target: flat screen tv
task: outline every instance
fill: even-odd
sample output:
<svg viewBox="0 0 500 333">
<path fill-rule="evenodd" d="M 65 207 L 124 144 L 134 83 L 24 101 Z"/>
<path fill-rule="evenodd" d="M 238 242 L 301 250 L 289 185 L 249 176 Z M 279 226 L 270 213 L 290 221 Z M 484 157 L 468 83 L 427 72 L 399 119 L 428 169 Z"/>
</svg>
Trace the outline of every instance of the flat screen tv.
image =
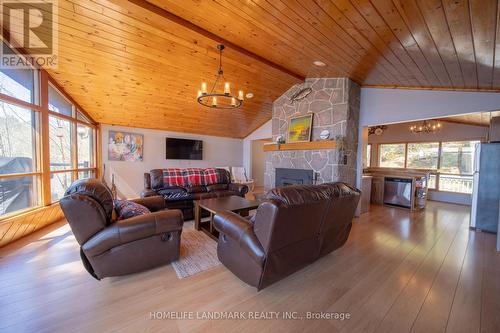
<svg viewBox="0 0 500 333">
<path fill-rule="evenodd" d="M 166 159 L 185 160 L 202 160 L 203 156 L 203 141 L 199 140 L 195 140 L 174 138 L 166 138 Z"/>
</svg>

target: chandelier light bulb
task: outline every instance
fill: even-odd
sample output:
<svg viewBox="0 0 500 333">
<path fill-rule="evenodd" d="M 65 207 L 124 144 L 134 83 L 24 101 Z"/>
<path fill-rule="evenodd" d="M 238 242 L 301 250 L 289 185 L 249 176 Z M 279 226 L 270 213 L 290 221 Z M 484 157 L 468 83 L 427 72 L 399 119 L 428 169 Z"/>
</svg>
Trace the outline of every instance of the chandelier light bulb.
<svg viewBox="0 0 500 333">
<path fill-rule="evenodd" d="M 206 94 L 207 92 L 207 86 L 206 82 L 202 82 L 201 89 L 202 94 Z"/>
<path fill-rule="evenodd" d="M 228 82 L 226 82 L 224 88 L 224 94 L 229 95 L 230 93 L 230 83 Z"/>
<path fill-rule="evenodd" d="M 202 95 L 202 91 L 200 90 L 198 90 L 197 95 L 197 97 L 200 97 Z"/>
<path fill-rule="evenodd" d="M 217 106 L 217 97 L 213 96 L 215 97 L 212 97 L 212 106 L 215 107 Z"/>
<path fill-rule="evenodd" d="M 236 106 L 236 100 L 233 96 L 231 99 L 231 106 Z"/>
<path fill-rule="evenodd" d="M 242 101 L 244 98 L 243 92 L 241 89 L 238 94 L 238 99 Z"/>
</svg>

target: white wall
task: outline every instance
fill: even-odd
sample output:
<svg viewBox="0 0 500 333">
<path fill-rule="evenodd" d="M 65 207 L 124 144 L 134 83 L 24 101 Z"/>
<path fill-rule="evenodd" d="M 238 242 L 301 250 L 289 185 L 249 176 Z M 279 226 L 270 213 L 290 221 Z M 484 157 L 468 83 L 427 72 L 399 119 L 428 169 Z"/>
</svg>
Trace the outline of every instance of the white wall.
<svg viewBox="0 0 500 333">
<path fill-rule="evenodd" d="M 272 136 L 272 121 L 270 120 L 249 135 L 243 140 L 243 165 L 246 169 L 248 178 L 253 178 L 252 169 L 252 140 L 271 138 Z"/>
<path fill-rule="evenodd" d="M 500 93 L 486 92 L 471 92 L 449 91 L 425 90 L 397 89 L 361 88 L 360 126 L 368 126 L 444 117 L 454 115 L 498 110 L 500 107 Z"/>
<path fill-rule="evenodd" d="M 500 93 L 480 92 L 443 91 L 433 90 L 389 89 L 371 88 L 362 88 L 361 93 L 360 124 L 358 134 L 361 143 L 362 137 L 362 127 L 369 126 L 444 117 L 462 114 L 491 111 L 500 109 Z M 357 183 L 359 188 L 361 186 L 362 166 L 362 150 L 363 144 L 358 144 L 358 179 Z"/>
<path fill-rule="evenodd" d="M 166 131 L 103 125 L 102 128 L 102 150 L 103 162 L 106 166 L 106 180 L 110 185 L 111 174 L 115 174 L 115 182 L 117 189 L 124 197 L 129 198 L 138 197 L 143 188 L 143 173 L 156 168 L 178 167 L 182 168 L 189 167 L 241 166 L 243 162 L 243 140 L 220 137 L 199 135 Z M 116 131 L 117 130 L 141 134 L 144 134 L 144 160 L 140 162 L 108 161 L 108 130 Z M 182 160 L 165 160 L 165 137 L 187 138 L 192 139 L 203 140 L 203 160 L 198 161 Z"/>
</svg>

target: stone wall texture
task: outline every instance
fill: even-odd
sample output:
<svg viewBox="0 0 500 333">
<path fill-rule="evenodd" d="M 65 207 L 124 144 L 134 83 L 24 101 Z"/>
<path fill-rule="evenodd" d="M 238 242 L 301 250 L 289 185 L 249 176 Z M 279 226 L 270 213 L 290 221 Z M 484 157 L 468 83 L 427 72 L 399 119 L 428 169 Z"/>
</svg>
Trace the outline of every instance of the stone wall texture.
<svg viewBox="0 0 500 333">
<path fill-rule="evenodd" d="M 320 140 L 319 136 L 321 132 L 326 129 L 330 131 L 330 139 L 335 139 L 338 135 L 344 138 L 345 149 L 342 153 L 339 149 L 327 150 L 303 150 L 266 152 L 265 179 L 265 189 L 274 188 L 275 182 L 275 168 L 313 169 L 317 176 L 317 183 L 341 181 L 354 185 L 356 184 L 356 156 L 358 141 L 358 135 L 360 100 L 360 86 L 348 78 L 309 78 L 302 84 L 294 85 L 273 103 L 272 130 L 273 142 L 280 134 L 287 138 L 288 122 L 290 118 L 310 113 L 314 113 L 313 120 L 312 141 Z M 295 102 L 290 101 L 291 95 L 306 87 L 311 87 L 312 91 L 305 99 Z M 343 164 L 345 154 L 347 158 L 347 164 Z"/>
</svg>

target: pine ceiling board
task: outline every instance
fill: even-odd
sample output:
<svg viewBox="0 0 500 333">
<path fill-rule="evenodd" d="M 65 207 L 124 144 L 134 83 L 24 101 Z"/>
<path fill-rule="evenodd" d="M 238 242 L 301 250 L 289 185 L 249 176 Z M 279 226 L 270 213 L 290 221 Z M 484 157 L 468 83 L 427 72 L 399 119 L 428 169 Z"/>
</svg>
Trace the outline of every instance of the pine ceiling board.
<svg viewBox="0 0 500 333">
<path fill-rule="evenodd" d="M 271 118 L 272 102 L 291 86 L 300 80 L 287 72 L 229 48 L 224 53 L 223 63 L 226 79 L 232 83 L 232 89 L 242 89 L 246 92 L 252 91 L 256 97 L 245 102 L 244 107 L 236 110 L 214 110 L 198 105 L 195 97 L 202 81 L 206 81 L 210 86 L 214 81 L 218 63 L 217 42 L 203 35 L 129 2 L 100 0 L 94 1 L 73 0 L 62 2 L 59 14 L 59 68 L 48 71 L 63 88 L 97 121 L 101 123 L 242 138 Z"/>
</svg>

